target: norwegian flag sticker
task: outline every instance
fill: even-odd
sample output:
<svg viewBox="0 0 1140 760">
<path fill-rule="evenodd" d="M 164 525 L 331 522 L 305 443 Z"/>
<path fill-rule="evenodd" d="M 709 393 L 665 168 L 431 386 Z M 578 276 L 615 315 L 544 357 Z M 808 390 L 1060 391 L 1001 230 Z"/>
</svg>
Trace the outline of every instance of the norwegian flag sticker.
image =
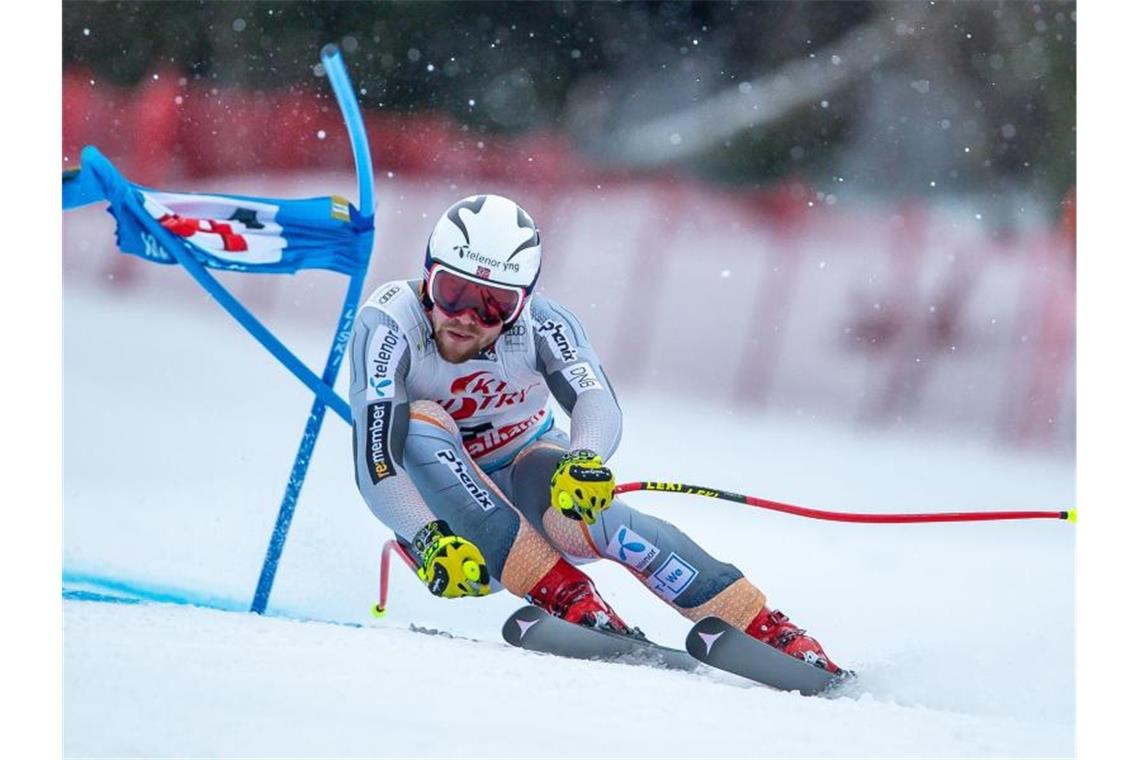
<svg viewBox="0 0 1140 760">
<path fill-rule="evenodd" d="M 485 279 L 489 279 L 491 273 L 489 268 L 482 266 L 477 266 L 476 275 L 480 278 Z"/>
<path fill-rule="evenodd" d="M 241 264 L 273 264 L 282 261 L 283 251 L 288 244 L 276 219 L 279 206 L 250 199 L 233 199 L 223 196 L 171 193 L 145 190 L 140 191 L 145 208 L 162 226 L 218 259 Z"/>
</svg>

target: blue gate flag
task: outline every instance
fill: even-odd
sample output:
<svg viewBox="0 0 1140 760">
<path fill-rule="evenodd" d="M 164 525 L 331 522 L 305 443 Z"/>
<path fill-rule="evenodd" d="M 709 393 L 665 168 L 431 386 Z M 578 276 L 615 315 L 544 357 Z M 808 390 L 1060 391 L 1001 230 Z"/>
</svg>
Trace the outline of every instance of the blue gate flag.
<svg viewBox="0 0 1140 760">
<path fill-rule="evenodd" d="M 132 184 L 92 145 L 82 151 L 80 168 L 64 172 L 62 194 L 64 210 L 106 200 L 117 223 L 116 234 L 120 250 L 160 263 L 179 264 L 250 334 L 315 394 L 269 543 L 250 610 L 258 614 L 265 613 L 291 521 L 325 415 L 327 407 L 351 425 L 350 405 L 332 389 L 348 346 L 370 259 L 374 234 L 374 181 L 370 151 L 360 108 L 340 50 L 332 43 L 321 49 L 321 61 L 345 121 L 356 166 L 361 212 L 339 196 L 291 200 L 215 194 L 166 192 Z M 323 371 L 319 378 L 206 269 L 287 274 L 306 268 L 326 269 L 347 275 L 349 281 L 337 325 Z"/>
<path fill-rule="evenodd" d="M 176 264 L 176 259 L 146 230 L 139 217 L 146 215 L 180 238 L 197 261 L 207 268 L 258 273 L 293 273 L 301 269 L 326 269 L 351 276 L 367 266 L 372 242 L 373 216 L 364 216 L 344 198 L 336 196 L 286 200 L 235 195 L 171 192 L 144 187 L 128 181 L 98 149 L 89 145 L 82 150 L 80 169 L 65 171 L 63 185 L 63 208 L 67 210 L 105 199 L 110 204 L 108 211 L 117 221 L 116 237 L 119 250 L 159 263 Z"/>
</svg>

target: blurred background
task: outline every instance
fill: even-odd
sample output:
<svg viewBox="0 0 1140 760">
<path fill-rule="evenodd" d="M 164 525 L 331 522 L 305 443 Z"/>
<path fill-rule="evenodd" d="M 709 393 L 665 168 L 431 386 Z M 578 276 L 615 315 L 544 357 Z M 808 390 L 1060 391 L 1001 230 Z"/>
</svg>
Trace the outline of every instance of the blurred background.
<svg viewBox="0 0 1140 760">
<path fill-rule="evenodd" d="M 704 399 L 722 408 L 963 439 L 1071 456 L 1075 443 L 1075 3 L 929 2 L 63 2 L 63 167 L 73 166 L 83 145 L 96 144 L 131 180 L 167 190 L 233 192 L 282 197 L 356 193 L 350 151 L 337 107 L 317 62 L 324 43 L 340 44 L 364 109 L 377 176 L 377 239 L 368 285 L 417 276 L 430 227 L 451 201 L 480 191 L 507 194 L 528 209 L 542 230 L 546 255 L 541 290 L 580 313 L 622 398 L 644 391 Z M 64 217 L 64 289 L 107 300 L 158 297 L 168 308 L 215 309 L 182 272 L 114 253 L 113 223 L 102 210 L 87 208 Z M 292 276 L 222 277 L 267 323 L 332 331 L 343 282 L 327 272 Z"/>
</svg>

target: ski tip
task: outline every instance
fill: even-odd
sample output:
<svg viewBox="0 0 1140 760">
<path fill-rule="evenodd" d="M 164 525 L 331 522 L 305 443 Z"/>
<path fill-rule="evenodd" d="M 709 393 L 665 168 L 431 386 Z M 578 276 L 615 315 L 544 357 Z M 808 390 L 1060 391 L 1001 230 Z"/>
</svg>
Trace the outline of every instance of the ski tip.
<svg viewBox="0 0 1140 760">
<path fill-rule="evenodd" d="M 840 688 L 856 678 L 854 671 L 842 670 L 838 673 L 831 673 L 819 667 L 788 655 L 747 636 L 721 618 L 707 617 L 695 623 L 685 640 L 686 650 L 693 658 L 713 667 L 730 672 L 764 685 L 784 691 L 797 692 L 804 696 L 839 696 L 848 690 Z"/>
<path fill-rule="evenodd" d="M 685 648 L 688 653 L 695 658 L 703 660 L 710 653 L 712 645 L 721 634 L 730 626 L 720 618 L 710 616 L 700 620 L 691 628 L 685 639 Z"/>
<path fill-rule="evenodd" d="M 523 639 L 529 631 L 545 614 L 539 607 L 528 605 L 517 609 L 503 624 L 502 635 L 505 641 L 514 646 L 523 646 Z"/>
</svg>

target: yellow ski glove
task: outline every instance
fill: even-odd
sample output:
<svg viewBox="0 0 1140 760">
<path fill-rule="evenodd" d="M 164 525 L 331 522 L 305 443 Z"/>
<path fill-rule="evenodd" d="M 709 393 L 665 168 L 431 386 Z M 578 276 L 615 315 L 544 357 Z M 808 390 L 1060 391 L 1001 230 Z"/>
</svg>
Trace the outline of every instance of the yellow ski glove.
<svg viewBox="0 0 1140 760">
<path fill-rule="evenodd" d="M 605 467 L 599 455 L 587 449 L 580 449 L 566 453 L 560 460 L 551 479 L 551 502 L 566 517 L 592 525 L 596 522 L 598 514 L 612 504 L 615 485 L 614 477 L 610 469 Z"/>
<path fill-rule="evenodd" d="M 482 596 L 490 593 L 490 577 L 485 558 L 476 545 L 465 539 L 452 533 L 444 521 L 438 520 L 430 523 L 417 533 L 413 545 L 422 560 L 416 572 L 432 594 L 446 598 L 456 598 L 466 596 Z"/>
</svg>

